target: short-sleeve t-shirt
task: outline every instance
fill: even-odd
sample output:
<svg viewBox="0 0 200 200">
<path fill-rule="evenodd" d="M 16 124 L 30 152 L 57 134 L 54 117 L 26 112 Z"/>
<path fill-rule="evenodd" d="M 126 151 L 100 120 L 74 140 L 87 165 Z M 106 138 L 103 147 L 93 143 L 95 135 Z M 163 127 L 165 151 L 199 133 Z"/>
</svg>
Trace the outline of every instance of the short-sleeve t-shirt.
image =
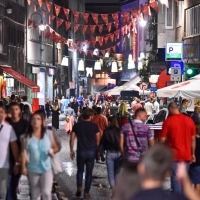
<svg viewBox="0 0 200 200">
<path fill-rule="evenodd" d="M 163 125 L 162 129 L 160 133 L 160 137 L 166 137 L 166 141 L 167 145 L 171 148 L 174 154 L 174 160 L 177 161 L 191 161 L 192 157 L 192 151 L 191 153 L 192 147 L 192 143 L 191 138 L 196 135 L 196 132 L 194 123 L 192 119 L 184 114 L 175 114 L 166 119 Z"/>
<path fill-rule="evenodd" d="M 89 121 L 81 121 L 77 123 L 74 126 L 72 131 L 76 134 L 78 140 L 77 145 L 77 151 L 96 151 L 97 146 L 96 143 L 96 135 L 99 131 L 99 130 L 98 126 L 94 123 Z"/>
<path fill-rule="evenodd" d="M 4 168 L 8 169 L 9 167 L 9 151 L 10 153 L 9 147 L 10 143 L 16 141 L 17 139 L 16 135 L 14 131 L 14 130 L 11 125 L 4 123 L 1 124 L 3 125 L 0 132 L 0 148 L 1 146 L 0 155 L 0 168 Z"/>
<path fill-rule="evenodd" d="M 141 150 L 139 149 L 135 139 L 134 134 L 131 126 L 129 122 L 122 127 L 121 132 L 120 134 L 124 136 L 125 146 L 125 157 L 126 161 L 131 162 L 138 162 L 141 156 Z M 153 139 L 153 134 L 150 129 L 147 125 L 142 123 L 143 122 L 139 120 L 135 120 L 131 123 L 133 124 L 134 131 L 139 143 L 140 143 L 140 147 L 142 148 L 142 153 L 143 153 L 147 150 L 148 146 L 148 141 L 152 139 Z"/>
<path fill-rule="evenodd" d="M 161 188 L 154 188 L 156 189 L 152 189 L 142 190 L 135 195 L 136 196 L 129 200 L 186 200 L 188 199 L 181 194 L 175 193 L 170 193 L 166 191 L 165 191 Z"/>
</svg>

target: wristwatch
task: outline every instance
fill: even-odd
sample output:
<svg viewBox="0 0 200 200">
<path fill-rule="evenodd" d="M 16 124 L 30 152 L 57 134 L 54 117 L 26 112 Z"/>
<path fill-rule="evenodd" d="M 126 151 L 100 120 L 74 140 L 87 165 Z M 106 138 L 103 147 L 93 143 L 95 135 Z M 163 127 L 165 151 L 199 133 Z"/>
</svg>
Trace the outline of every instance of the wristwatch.
<svg viewBox="0 0 200 200">
<path fill-rule="evenodd" d="M 21 164 L 18 162 L 16 162 L 15 165 L 18 166 Z"/>
</svg>

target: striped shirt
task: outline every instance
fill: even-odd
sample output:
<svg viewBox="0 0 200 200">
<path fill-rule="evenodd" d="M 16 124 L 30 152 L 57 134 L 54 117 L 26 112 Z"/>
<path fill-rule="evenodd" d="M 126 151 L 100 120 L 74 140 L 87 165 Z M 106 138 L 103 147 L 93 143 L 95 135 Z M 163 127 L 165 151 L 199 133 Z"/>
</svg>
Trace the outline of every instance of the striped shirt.
<svg viewBox="0 0 200 200">
<path fill-rule="evenodd" d="M 136 142 L 130 123 L 125 124 L 122 128 L 120 134 L 124 136 L 125 146 L 125 157 L 126 161 L 131 162 L 138 162 L 142 154 L 147 150 L 148 146 L 148 141 L 152 139 L 153 139 L 153 134 L 149 127 L 145 124 L 141 123 L 143 122 L 139 120 L 133 120 L 132 122 L 135 134 L 138 139 L 140 146 L 139 148 Z"/>
</svg>

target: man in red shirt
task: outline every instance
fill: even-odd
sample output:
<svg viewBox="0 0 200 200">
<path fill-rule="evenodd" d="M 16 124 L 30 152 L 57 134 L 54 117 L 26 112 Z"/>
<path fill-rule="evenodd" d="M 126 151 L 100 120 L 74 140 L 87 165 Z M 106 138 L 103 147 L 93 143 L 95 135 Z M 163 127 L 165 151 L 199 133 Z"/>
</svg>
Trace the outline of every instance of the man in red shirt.
<svg viewBox="0 0 200 200">
<path fill-rule="evenodd" d="M 162 130 L 160 134 L 160 141 L 161 143 L 165 143 L 170 147 L 173 152 L 174 156 L 174 162 L 171 177 L 171 185 L 174 192 L 182 192 L 182 189 L 176 178 L 176 176 L 177 164 L 181 162 L 185 162 L 189 169 L 189 165 L 191 161 L 195 163 L 195 149 L 196 145 L 195 136 L 196 134 L 195 127 L 194 123 L 191 118 L 186 115 L 179 112 L 179 110 L 178 106 L 176 102 L 171 102 L 168 107 L 169 113 L 171 115 L 167 118 L 163 124 L 163 126 Z"/>
</svg>

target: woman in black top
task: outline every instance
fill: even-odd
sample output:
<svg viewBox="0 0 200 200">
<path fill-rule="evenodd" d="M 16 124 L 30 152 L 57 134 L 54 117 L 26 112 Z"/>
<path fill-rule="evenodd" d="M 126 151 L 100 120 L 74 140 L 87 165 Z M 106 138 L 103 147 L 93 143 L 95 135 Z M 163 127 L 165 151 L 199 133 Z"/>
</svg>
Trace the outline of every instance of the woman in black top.
<svg viewBox="0 0 200 200">
<path fill-rule="evenodd" d="M 109 126 L 105 129 L 100 145 L 101 148 L 106 151 L 106 162 L 108 173 L 108 177 L 109 183 L 113 191 L 113 196 L 114 194 L 114 193 L 116 182 L 116 176 L 119 171 L 120 167 L 120 158 L 121 156 L 119 144 L 120 134 L 120 129 L 117 120 L 118 119 L 114 116 L 110 117 L 109 116 L 108 122 L 109 120 Z"/>
<path fill-rule="evenodd" d="M 58 105 L 58 100 L 55 100 L 55 102 L 52 108 L 52 125 L 56 130 L 59 129 L 59 121 L 60 109 Z"/>
</svg>

